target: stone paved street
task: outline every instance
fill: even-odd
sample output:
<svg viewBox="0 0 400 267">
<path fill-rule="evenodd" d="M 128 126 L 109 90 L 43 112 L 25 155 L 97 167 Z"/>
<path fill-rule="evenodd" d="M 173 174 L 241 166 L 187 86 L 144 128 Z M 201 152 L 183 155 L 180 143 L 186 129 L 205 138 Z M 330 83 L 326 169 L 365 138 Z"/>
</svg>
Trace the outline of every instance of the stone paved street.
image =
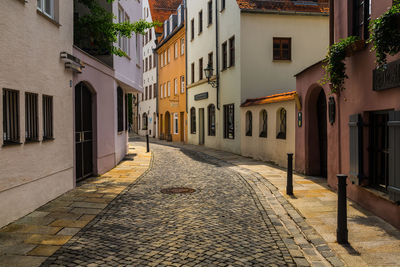
<svg viewBox="0 0 400 267">
<path fill-rule="evenodd" d="M 121 266 L 125 265 L 138 266 L 146 265 L 155 266 L 192 266 L 196 265 L 207 266 L 277 266 L 308 265 L 302 251 L 294 245 L 289 249 L 284 239 L 288 238 L 275 226 L 282 226 L 279 222 L 269 219 L 275 214 L 273 209 L 260 204 L 254 191 L 240 174 L 229 165 L 198 152 L 158 145 L 152 145 L 153 159 L 150 170 L 135 183 L 124 193 L 120 195 L 90 223 L 52 256 L 44 262 L 43 266 L 55 265 L 110 266 Z M 192 194 L 179 194 L 175 195 L 163 194 L 159 190 L 171 187 L 187 187 L 197 190 Z"/>
</svg>

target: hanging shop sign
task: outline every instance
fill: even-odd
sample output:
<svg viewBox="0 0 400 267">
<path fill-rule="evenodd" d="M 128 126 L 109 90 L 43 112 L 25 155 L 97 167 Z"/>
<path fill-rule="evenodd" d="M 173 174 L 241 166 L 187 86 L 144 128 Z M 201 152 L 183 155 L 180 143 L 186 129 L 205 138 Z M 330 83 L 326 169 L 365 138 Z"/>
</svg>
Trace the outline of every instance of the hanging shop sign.
<svg viewBox="0 0 400 267">
<path fill-rule="evenodd" d="M 302 127 L 302 112 L 298 112 L 298 127 Z"/>
<path fill-rule="evenodd" d="M 82 69 L 85 67 L 83 61 L 82 61 L 78 58 L 66 52 L 61 52 L 60 54 L 60 58 L 65 61 L 65 69 L 69 69 L 77 73 L 82 73 Z"/>
<path fill-rule="evenodd" d="M 379 91 L 393 88 L 400 87 L 400 59 L 393 62 L 387 64 L 385 69 L 383 70 L 379 70 L 375 69 L 373 72 L 373 90 L 375 91 Z"/>
</svg>

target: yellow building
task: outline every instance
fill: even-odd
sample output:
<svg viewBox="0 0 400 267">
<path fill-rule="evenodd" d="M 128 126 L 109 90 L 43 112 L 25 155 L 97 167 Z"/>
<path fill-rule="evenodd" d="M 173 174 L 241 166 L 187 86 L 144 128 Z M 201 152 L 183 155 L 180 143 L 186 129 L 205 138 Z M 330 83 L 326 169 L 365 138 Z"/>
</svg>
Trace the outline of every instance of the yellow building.
<svg viewBox="0 0 400 267">
<path fill-rule="evenodd" d="M 164 34 L 159 44 L 156 49 L 158 56 L 158 113 L 160 125 L 159 130 L 160 139 L 165 139 L 169 141 L 180 142 L 187 142 L 187 123 L 186 102 L 185 73 L 185 27 L 182 19 L 178 20 L 179 12 L 178 15 L 171 15 L 170 19 L 164 23 Z"/>
</svg>

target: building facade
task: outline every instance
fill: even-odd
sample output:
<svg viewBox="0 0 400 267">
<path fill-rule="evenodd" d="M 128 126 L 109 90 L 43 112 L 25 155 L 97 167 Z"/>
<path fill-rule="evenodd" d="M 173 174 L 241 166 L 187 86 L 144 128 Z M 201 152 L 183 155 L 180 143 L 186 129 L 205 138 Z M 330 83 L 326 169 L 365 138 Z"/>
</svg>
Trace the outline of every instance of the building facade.
<svg viewBox="0 0 400 267">
<path fill-rule="evenodd" d="M 176 14 L 172 14 L 169 19 L 164 22 L 164 30 L 163 35 L 156 49 L 159 63 L 158 68 L 158 79 L 159 87 L 158 98 L 159 120 L 160 121 L 159 134 L 160 138 L 168 141 L 183 142 L 187 142 L 187 123 L 186 102 L 185 55 L 185 31 L 184 8 L 183 4 L 178 7 Z"/>
<path fill-rule="evenodd" d="M 250 138 L 243 130 L 246 123 L 245 115 L 248 109 L 241 110 L 241 104 L 255 99 L 294 91 L 296 83 L 294 75 L 306 66 L 318 61 L 325 55 L 328 44 L 328 8 L 327 1 L 308 1 L 295 4 L 291 1 L 199 1 L 189 0 L 187 4 L 188 16 L 187 22 L 188 42 L 188 89 L 189 143 L 203 145 L 278 163 L 284 165 L 282 159 L 289 152 L 294 153 L 294 135 L 290 135 L 293 140 L 288 140 L 275 134 L 266 137 L 255 135 Z M 249 149 L 255 142 L 267 150 L 277 147 L 286 147 L 279 154 Z M 214 70 L 210 79 L 211 86 L 203 73 L 209 64 Z M 269 129 L 275 129 L 275 117 L 276 109 L 268 116 L 272 120 L 267 122 Z M 294 110 L 295 101 L 291 101 L 291 110 Z M 260 114 L 253 114 L 253 118 L 258 118 Z M 290 116 L 296 115 L 291 111 Z M 295 122 L 291 117 L 290 122 Z"/>
<path fill-rule="evenodd" d="M 400 83 L 397 75 L 393 75 L 399 67 L 399 55 L 389 58 L 386 71 L 376 71 L 375 61 L 376 57 L 370 50 L 370 45 L 367 46 L 345 60 L 347 77 L 344 85 L 346 89 L 338 94 L 332 94 L 330 86 L 318 83 L 324 75 L 322 63 L 314 64 L 297 75 L 297 90 L 302 102 L 302 109 L 296 111 L 303 120 L 302 126 L 296 127 L 296 170 L 311 175 L 326 176 L 328 185 L 334 189 L 337 185 L 336 174 L 343 173 L 349 175 L 347 190 L 350 198 L 400 229 L 400 208 L 397 204 L 400 200 L 400 149 L 399 145 L 400 135 L 399 123 L 400 97 Z M 378 17 L 392 6 L 392 1 L 388 0 L 356 1 L 334 1 L 334 22 L 330 28 L 336 42 L 349 36 L 357 36 L 364 40 L 368 39 L 368 31 L 364 25 L 368 25 L 369 21 Z M 364 8 L 352 8 L 359 4 Z M 364 18 L 361 21 L 354 18 Z"/>
<path fill-rule="evenodd" d="M 52 1 L 23 1 L 7 0 L 0 3 L 0 30 L 1 34 L 0 51 L 2 62 L 0 69 L 0 87 L 2 91 L 0 105 L 0 117 L 3 121 L 0 125 L 0 131 L 4 135 L 0 140 L 0 226 L 1 227 L 31 212 L 37 208 L 74 187 L 73 112 L 73 104 L 72 71 L 66 68 L 64 59 L 59 58 L 62 52 L 72 54 L 73 36 L 73 2 L 56 0 Z"/>
<path fill-rule="evenodd" d="M 103 174 L 118 164 L 125 156 L 128 150 L 128 131 L 129 127 L 128 112 L 128 93 L 143 92 L 142 83 L 142 41 L 140 35 L 133 35 L 132 38 L 119 37 L 116 45 L 127 54 L 121 58 L 108 52 L 94 50 L 88 44 L 85 39 L 75 43 L 73 52 L 75 57 L 81 60 L 85 66 L 82 72 L 74 75 L 75 98 L 74 102 L 75 108 L 75 168 L 76 180 L 80 180 L 90 176 Z M 115 15 L 115 22 L 136 21 L 141 19 L 142 4 L 137 1 L 115 1 L 111 3 L 104 3 L 104 7 Z M 78 3 L 75 7 L 76 18 L 84 14 L 84 9 Z"/>
</svg>

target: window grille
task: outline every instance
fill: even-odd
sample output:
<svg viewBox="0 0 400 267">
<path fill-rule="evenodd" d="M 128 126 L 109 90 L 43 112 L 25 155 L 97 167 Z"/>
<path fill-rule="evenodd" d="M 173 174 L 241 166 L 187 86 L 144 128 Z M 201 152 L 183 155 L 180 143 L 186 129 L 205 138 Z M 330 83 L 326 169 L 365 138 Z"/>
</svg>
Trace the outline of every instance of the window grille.
<svg viewBox="0 0 400 267">
<path fill-rule="evenodd" d="M 19 131 L 19 92 L 14 90 L 4 89 L 3 92 L 3 136 L 4 144 L 19 143 L 20 138 Z"/>
<path fill-rule="evenodd" d="M 25 137 L 26 141 L 36 141 L 39 139 L 38 128 L 38 95 L 33 93 L 26 93 L 25 96 L 25 123 L 26 133 Z"/>
<path fill-rule="evenodd" d="M 51 96 L 43 95 L 43 138 L 44 140 L 49 139 L 53 139 L 53 97 Z"/>
</svg>

